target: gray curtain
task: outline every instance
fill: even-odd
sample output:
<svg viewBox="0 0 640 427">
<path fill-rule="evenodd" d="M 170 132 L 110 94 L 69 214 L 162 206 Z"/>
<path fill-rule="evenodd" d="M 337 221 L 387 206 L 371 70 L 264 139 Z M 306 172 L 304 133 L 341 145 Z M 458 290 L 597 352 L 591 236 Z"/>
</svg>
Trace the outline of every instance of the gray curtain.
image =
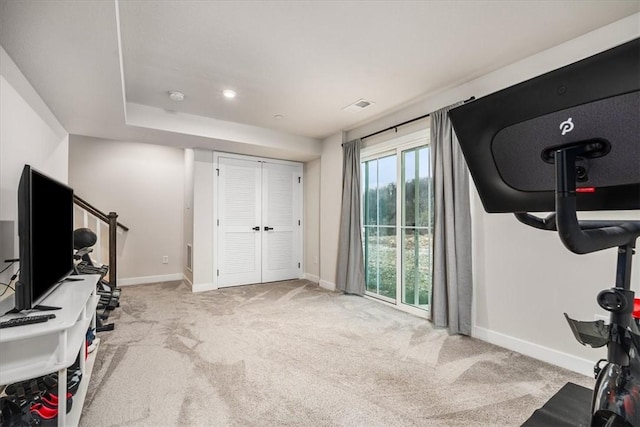
<svg viewBox="0 0 640 427">
<path fill-rule="evenodd" d="M 336 281 L 337 288 L 348 294 L 363 295 L 365 287 L 364 270 L 364 261 L 361 231 L 360 194 L 361 189 L 360 174 L 360 148 L 361 140 L 357 139 L 343 144 L 343 175 L 342 200 Z"/>
<path fill-rule="evenodd" d="M 450 333 L 471 335 L 472 279 L 471 238 L 471 223 L 469 193 L 469 175 L 467 166 L 448 116 L 448 111 L 461 103 L 430 113 L 431 121 L 432 168 L 434 175 L 434 190 L 435 202 L 433 288 L 432 293 L 431 316 L 433 323 L 439 327 L 448 327 Z"/>
</svg>

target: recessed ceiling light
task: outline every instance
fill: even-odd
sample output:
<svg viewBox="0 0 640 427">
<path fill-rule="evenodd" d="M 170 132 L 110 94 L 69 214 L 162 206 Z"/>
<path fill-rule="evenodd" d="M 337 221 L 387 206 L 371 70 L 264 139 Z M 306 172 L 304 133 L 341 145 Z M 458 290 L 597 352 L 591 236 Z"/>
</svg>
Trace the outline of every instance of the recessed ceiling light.
<svg viewBox="0 0 640 427">
<path fill-rule="evenodd" d="M 179 102 L 184 100 L 185 96 L 184 93 L 183 93 L 179 91 L 173 91 L 173 90 L 168 92 L 169 94 L 169 98 L 173 101 Z"/>
<path fill-rule="evenodd" d="M 222 93 L 226 98 L 231 99 L 236 97 L 236 92 L 230 89 L 224 89 Z"/>
<path fill-rule="evenodd" d="M 283 117 L 283 116 L 279 114 L 278 114 L 274 116 L 274 118 L 279 120 L 284 118 Z"/>
</svg>

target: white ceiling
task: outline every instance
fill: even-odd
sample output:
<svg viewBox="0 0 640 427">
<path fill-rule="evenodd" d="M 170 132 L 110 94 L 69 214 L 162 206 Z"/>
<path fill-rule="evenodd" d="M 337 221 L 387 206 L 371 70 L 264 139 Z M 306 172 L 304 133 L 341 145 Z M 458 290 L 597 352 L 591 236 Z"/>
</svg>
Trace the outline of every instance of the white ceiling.
<svg viewBox="0 0 640 427">
<path fill-rule="evenodd" d="M 455 86 L 640 11 L 639 1 L 165 1 L 20 1 L 0 0 L 0 43 L 70 134 L 191 147 L 230 149 L 303 160 L 319 155 L 319 139 L 364 124 L 445 88 Z M 341 109 L 362 98 L 376 103 L 354 114 Z M 184 91 L 186 99 L 179 104 L 167 99 L 168 90 Z M 221 90 L 232 88 L 239 94 L 233 101 L 222 98 Z M 287 142 L 282 144 L 263 142 L 276 139 Z"/>
</svg>

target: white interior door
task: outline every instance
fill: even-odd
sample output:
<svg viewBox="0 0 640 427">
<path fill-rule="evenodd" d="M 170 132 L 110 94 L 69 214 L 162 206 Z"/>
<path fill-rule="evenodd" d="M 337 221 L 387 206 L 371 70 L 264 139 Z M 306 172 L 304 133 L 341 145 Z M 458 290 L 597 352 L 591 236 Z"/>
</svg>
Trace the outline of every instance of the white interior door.
<svg viewBox="0 0 640 427">
<path fill-rule="evenodd" d="M 217 277 L 218 287 L 256 283 L 260 282 L 262 273 L 261 252 L 262 243 L 261 204 L 262 200 L 261 195 L 261 162 L 220 157 L 218 161 L 218 193 L 217 248 Z"/>
<path fill-rule="evenodd" d="M 301 171 L 299 166 L 268 163 L 263 163 L 262 173 L 263 181 L 263 210 L 262 214 L 263 228 L 262 253 L 262 281 L 266 282 L 291 279 L 299 277 L 301 265 L 302 251 L 299 245 L 301 233 Z"/>
<path fill-rule="evenodd" d="M 265 159 L 252 159 L 239 156 L 224 157 L 220 154 L 217 158 L 218 169 L 216 237 L 217 243 L 216 265 L 217 285 L 221 287 L 284 280 L 300 277 L 302 264 L 302 164 L 272 161 Z"/>
</svg>

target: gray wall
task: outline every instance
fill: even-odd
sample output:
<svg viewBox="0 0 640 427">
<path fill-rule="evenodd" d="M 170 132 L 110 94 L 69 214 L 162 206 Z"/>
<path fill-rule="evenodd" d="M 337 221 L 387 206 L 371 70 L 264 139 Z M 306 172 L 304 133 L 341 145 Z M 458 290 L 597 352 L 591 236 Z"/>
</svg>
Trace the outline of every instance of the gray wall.
<svg viewBox="0 0 640 427">
<path fill-rule="evenodd" d="M 114 211 L 118 213 L 120 222 L 129 227 L 130 231 L 118 235 L 118 283 L 123 285 L 183 279 L 183 238 L 184 162 L 184 150 L 165 146 L 107 140 L 71 135 L 69 146 L 69 183 L 78 195 L 104 212 Z M 162 256 L 168 256 L 169 263 L 162 264 Z"/>
<path fill-rule="evenodd" d="M 184 235 L 183 250 L 183 272 L 185 277 L 189 282 L 193 283 L 193 271 L 187 268 L 187 245 L 193 246 L 193 227 L 194 213 L 193 209 L 194 195 L 194 160 L 195 154 L 193 149 L 184 149 L 184 208 L 183 212 L 184 220 L 184 226 L 183 231 Z M 193 266 L 193 247 L 192 249 L 192 268 Z"/>
<path fill-rule="evenodd" d="M 17 190 L 22 170 L 25 164 L 29 164 L 40 171 L 62 182 L 67 182 L 68 133 L 57 120 L 2 47 L 0 47 L 0 221 L 3 221 L 3 232 L 0 253 L 12 251 L 14 257 L 18 257 L 17 224 Z M 0 282 L 7 283 L 17 268 L 17 264 L 0 276 Z M 4 299 L 13 293 L 9 291 L 3 295 Z M 0 259 L 0 270 L 4 269 L 4 263 Z M 4 292 L 4 287 L 0 285 L 0 293 Z M 7 231 L 5 227 L 14 229 Z M 6 242 L 7 238 L 14 241 Z"/>
<path fill-rule="evenodd" d="M 335 283 L 337 260 L 338 242 L 342 189 L 342 152 L 341 145 L 344 140 L 344 133 L 339 133 L 325 139 L 322 144 L 320 198 L 320 286 L 335 291 Z"/>
</svg>

